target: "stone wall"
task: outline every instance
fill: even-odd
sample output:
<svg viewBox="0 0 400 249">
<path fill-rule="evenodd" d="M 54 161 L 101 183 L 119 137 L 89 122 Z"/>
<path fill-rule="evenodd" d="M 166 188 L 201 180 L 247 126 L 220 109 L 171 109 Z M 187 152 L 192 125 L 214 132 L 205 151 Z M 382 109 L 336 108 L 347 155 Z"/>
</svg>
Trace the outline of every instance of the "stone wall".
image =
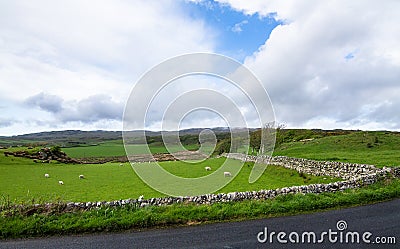
<svg viewBox="0 0 400 249">
<path fill-rule="evenodd" d="M 376 178 L 385 176 L 392 169 L 388 168 L 380 169 L 373 165 L 350 163 L 327 161 L 320 161 L 298 158 L 294 158 L 283 156 L 270 157 L 266 156 L 261 156 L 259 157 L 236 153 L 231 153 L 229 154 L 223 154 L 228 158 L 240 160 L 244 162 L 249 162 L 266 163 L 272 165 L 276 165 L 295 170 L 302 173 L 306 173 L 311 175 L 320 176 L 324 175 L 332 177 L 338 177 L 347 180 L 356 180 L 365 176 L 373 176 Z"/>
<path fill-rule="evenodd" d="M 391 173 L 393 177 L 400 178 L 400 166 L 396 167 L 383 167 L 383 169 L 390 173 L 390 175 Z"/>
<path fill-rule="evenodd" d="M 263 200 L 272 199 L 279 195 L 294 194 L 302 194 L 313 193 L 317 194 L 327 192 L 333 192 L 356 188 L 374 183 L 376 180 L 376 175 L 368 175 L 366 176 L 362 176 L 356 180 L 355 179 L 351 180 L 341 181 L 325 184 L 314 184 L 298 186 L 287 187 L 270 190 L 266 190 L 239 192 L 212 194 L 208 194 L 197 196 L 175 197 L 171 197 L 153 198 L 145 200 L 133 199 L 129 199 L 113 201 L 85 202 L 54 203 L 40 204 L 36 204 L 32 207 L 16 206 L 15 208 L 24 214 L 24 209 L 31 213 L 56 213 L 69 212 L 94 209 L 104 207 L 114 207 L 131 206 L 137 208 L 143 208 L 149 206 L 163 206 L 182 203 L 185 204 L 193 204 L 198 205 L 247 200 Z"/>
<path fill-rule="evenodd" d="M 131 199 L 113 201 L 93 202 L 79 202 L 38 204 L 34 205 L 36 212 L 51 213 L 53 209 L 57 212 L 71 212 L 77 210 L 89 210 L 94 208 L 107 207 L 116 207 L 129 205 L 134 207 L 141 208 L 148 206 L 162 206 L 180 203 L 201 205 L 199 204 L 211 204 L 221 202 L 225 202 L 249 200 L 262 200 L 271 199 L 279 195 L 294 194 L 299 194 L 333 192 L 357 188 L 371 184 L 390 175 L 400 178 L 400 167 L 379 169 L 372 165 L 348 163 L 319 161 L 286 157 L 261 157 L 249 156 L 241 154 L 224 154 L 228 158 L 236 159 L 244 161 L 262 162 L 280 166 L 313 175 L 324 175 L 336 177 L 340 177 L 345 180 L 324 184 L 315 184 L 287 187 L 270 190 L 209 194 L 197 196 L 152 198 L 147 200 Z M 19 210 L 26 207 L 17 206 Z"/>
</svg>

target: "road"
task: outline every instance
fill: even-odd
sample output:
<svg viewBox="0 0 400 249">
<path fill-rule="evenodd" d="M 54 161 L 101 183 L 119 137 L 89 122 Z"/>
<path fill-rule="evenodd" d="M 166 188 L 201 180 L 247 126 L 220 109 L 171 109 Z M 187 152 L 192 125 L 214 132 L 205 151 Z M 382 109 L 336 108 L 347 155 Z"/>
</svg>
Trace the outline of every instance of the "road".
<svg viewBox="0 0 400 249">
<path fill-rule="evenodd" d="M 13 240 L 4 241 L 0 242 L 0 248 L 116 248 L 120 249 L 127 248 L 400 248 L 400 199 L 372 205 L 301 215 L 239 222 L 223 223 L 141 231 L 133 231 L 114 234 L 102 234 L 75 236 L 67 236 L 44 238 Z M 351 241 L 351 234 L 356 232 L 359 234 L 360 243 L 345 243 L 345 236 Z M 377 236 L 380 241 L 391 240 L 393 236 L 396 240 L 397 244 L 378 244 L 374 243 Z M 315 244 L 308 242 L 308 234 L 303 232 L 314 232 L 317 236 Z M 276 235 L 280 232 L 286 232 L 286 237 L 280 237 L 286 244 L 280 243 Z M 323 232 L 329 233 L 330 229 L 332 233 L 330 239 L 327 233 L 323 238 L 323 244 L 318 242 Z M 296 238 L 297 233 L 301 242 L 303 234 L 306 243 L 292 243 Z M 347 223 L 347 228 L 341 227 L 341 231 L 337 229 L 338 221 L 343 221 L 340 225 Z M 265 228 L 267 228 L 267 241 L 263 243 L 258 242 L 257 235 L 262 242 L 265 238 Z M 370 240 L 371 244 L 365 244 L 361 238 L 364 234 L 366 241 Z M 271 244 L 268 239 L 275 232 Z M 343 235 L 343 243 L 340 243 L 340 234 Z M 336 243 L 332 243 L 329 239 L 333 240 L 337 239 Z M 372 235 L 368 236 L 369 231 Z"/>
</svg>

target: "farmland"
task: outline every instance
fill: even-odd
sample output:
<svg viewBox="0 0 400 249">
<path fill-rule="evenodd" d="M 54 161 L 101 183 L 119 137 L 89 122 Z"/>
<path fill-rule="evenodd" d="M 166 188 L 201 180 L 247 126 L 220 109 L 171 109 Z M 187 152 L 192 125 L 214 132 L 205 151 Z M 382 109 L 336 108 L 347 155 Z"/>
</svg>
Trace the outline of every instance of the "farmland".
<svg viewBox="0 0 400 249">
<path fill-rule="evenodd" d="M 0 238 L 52 235 L 100 231 L 115 231 L 171 225 L 184 225 L 194 222 L 198 223 L 250 219 L 292 214 L 371 203 L 400 197 L 399 179 L 388 179 L 369 186 L 332 193 L 286 195 L 267 200 L 250 200 L 228 203 L 216 203 L 212 205 L 194 205 L 178 204 L 162 207 L 151 206 L 146 208 L 120 207 L 110 211 L 108 207 L 81 212 L 48 214 L 44 213 L 30 215 L 17 209 L 7 209 L 15 204 L 24 204 L 29 207 L 32 203 L 101 201 L 137 198 L 143 194 L 145 199 L 164 196 L 147 186 L 135 173 L 129 163 L 82 164 L 63 164 L 53 160 L 49 163 L 34 163 L 32 159 L 4 155 L 4 151 L 24 150 L 27 146 L 0 149 L 0 208 L 4 208 L 0 215 Z M 394 132 L 368 132 L 354 131 L 327 132 L 304 130 L 286 130 L 278 135 L 274 154 L 311 159 L 373 164 L 379 167 L 400 165 L 400 135 Z M 247 182 L 252 167 L 252 163 L 246 163 L 235 178 L 218 192 L 229 192 L 279 188 L 287 186 L 334 182 L 340 179 L 321 176 L 315 177 L 277 166 L 269 166 L 262 176 L 252 185 Z M 121 139 L 110 138 L 105 140 L 100 139 L 82 142 L 62 149 L 75 158 L 105 157 L 124 156 L 125 152 Z M 225 158 L 211 158 L 199 163 L 185 163 L 181 161 L 159 162 L 164 169 L 175 175 L 185 177 L 199 177 L 213 172 L 224 162 Z M 167 149 L 162 144 L 155 142 L 148 145 L 152 153 L 165 153 Z M 133 154 L 143 154 L 146 145 L 130 144 Z M 199 145 L 195 143 L 186 143 L 185 147 L 194 151 Z M 205 171 L 204 166 L 212 167 L 212 171 Z M 232 166 L 239 162 L 228 161 Z M 58 180 L 64 181 L 64 185 L 59 185 Z M 86 179 L 78 179 L 82 173 Z M 50 174 L 49 178 L 44 177 L 45 173 Z M 57 143 L 65 143 L 61 138 Z"/>
<path fill-rule="evenodd" d="M 125 149 L 123 145 L 122 140 L 112 140 L 114 141 L 101 142 L 95 145 L 80 146 L 64 148 L 62 150 L 70 156 L 75 158 L 96 157 L 124 156 L 126 155 Z M 136 154 L 143 154 L 147 153 L 146 144 L 130 144 L 128 149 Z M 167 149 L 163 146 L 159 144 L 150 144 L 148 147 L 152 153 L 168 153 Z M 195 150 L 199 147 L 197 144 L 194 144 L 185 146 L 186 149 L 191 150 Z M 170 148 L 172 153 L 178 151 L 178 146 Z"/>
<path fill-rule="evenodd" d="M 359 163 L 375 165 L 379 167 L 400 165 L 400 133 L 395 132 L 375 131 L 355 131 L 343 132 L 344 134 L 327 135 L 323 136 L 318 133 L 313 133 L 309 130 L 286 130 L 277 135 L 277 142 L 274 153 L 275 157 L 279 155 L 317 160 Z M 125 155 L 125 151 L 123 145 L 122 140 L 112 140 L 101 142 L 94 146 L 85 146 L 66 148 L 62 149 L 72 157 L 80 158 L 84 157 L 119 156 Z M 167 153 L 165 147 L 157 143 L 148 145 L 152 153 Z M 134 145 L 129 145 L 136 154 L 143 154 L 147 145 L 139 144 Z M 184 145 L 188 150 L 194 150 L 198 148 L 197 144 Z"/>
<path fill-rule="evenodd" d="M 316 160 L 348 162 L 375 165 L 379 167 L 388 166 L 400 166 L 400 134 L 396 132 L 376 131 L 358 131 L 347 134 L 335 136 L 328 136 L 320 138 L 316 137 L 317 138 L 307 141 L 291 141 L 280 144 L 277 147 L 274 152 L 275 155 L 282 155 Z"/>
<path fill-rule="evenodd" d="M 69 201 L 85 201 L 114 200 L 130 198 L 138 198 L 141 194 L 147 198 L 163 196 L 149 187 L 140 180 L 128 163 L 124 163 L 121 167 L 119 163 L 109 163 L 97 165 L 84 164 L 70 165 L 58 163 L 33 163 L 32 160 L 22 158 L 6 157 L 1 154 L 0 159 L 0 196 L 7 198 L 15 202 L 25 202 L 33 200 L 40 201 L 54 201 L 58 200 Z M 325 183 L 333 180 L 329 178 L 310 176 L 301 176 L 295 171 L 273 166 L 268 167 L 265 174 L 255 183 L 249 185 L 248 180 L 251 169 L 251 164 L 244 166 L 236 178 L 221 190 L 225 192 L 270 189 L 287 186 L 315 183 Z M 201 163 L 192 164 L 176 161 L 159 163 L 168 171 L 181 177 L 198 177 L 207 174 L 203 167 L 210 166 L 215 170 L 224 162 L 224 158 L 210 159 Z M 63 180 L 65 185 L 59 185 L 57 180 Z M 86 179 L 78 179 L 80 174 L 84 175 Z M 45 173 L 49 174 L 51 178 L 44 178 Z"/>
<path fill-rule="evenodd" d="M 4 148 L 0 153 L 0 196 L 15 201 L 41 200 L 46 201 L 53 200 L 78 201 L 113 200 L 127 198 L 136 198 L 142 194 L 147 198 L 163 196 L 163 195 L 144 184 L 127 162 L 121 166 L 117 163 L 108 163 L 97 165 L 84 164 L 68 165 L 55 162 L 48 164 L 36 164 L 27 159 L 10 157 L 5 157 L 2 152 Z M 388 166 L 395 166 L 400 164 L 400 137 L 398 133 L 382 132 L 353 132 L 340 135 L 317 137 L 312 137 L 312 133 L 308 133 L 298 132 L 301 136 L 288 139 L 286 133 L 285 142 L 277 144 L 275 155 L 281 155 L 319 160 L 325 160 L 373 164 L 379 167 Z M 307 176 L 301 177 L 297 172 L 274 166 L 269 166 L 261 178 L 253 184 L 248 184 L 248 178 L 253 165 L 248 163 L 242 169 L 236 178 L 226 186 L 219 191 L 221 192 L 242 191 L 277 188 L 287 186 L 317 183 L 324 183 L 336 180 L 324 177 Z M 125 155 L 125 150 L 121 139 L 99 142 L 95 145 L 77 146 L 62 149 L 73 158 L 121 156 Z M 207 174 L 203 167 L 210 166 L 215 170 L 226 160 L 222 158 L 212 158 L 203 162 L 194 164 L 177 161 L 165 162 L 159 164 L 172 174 L 183 177 L 199 177 Z M 148 145 L 152 153 L 163 153 L 167 152 L 164 146 L 156 143 Z M 145 144 L 131 144 L 134 153 L 141 154 L 145 152 Z M 198 144 L 190 144 L 185 147 L 193 150 L 197 148 Z M 43 177 L 45 173 L 51 174 L 49 180 Z M 62 186 L 57 184 L 60 179 L 66 183 Z M 78 179 L 79 174 L 85 175 L 86 179 Z M 10 148 L 16 150 L 22 148 Z M 311 137 L 313 139 L 304 140 Z"/>
</svg>

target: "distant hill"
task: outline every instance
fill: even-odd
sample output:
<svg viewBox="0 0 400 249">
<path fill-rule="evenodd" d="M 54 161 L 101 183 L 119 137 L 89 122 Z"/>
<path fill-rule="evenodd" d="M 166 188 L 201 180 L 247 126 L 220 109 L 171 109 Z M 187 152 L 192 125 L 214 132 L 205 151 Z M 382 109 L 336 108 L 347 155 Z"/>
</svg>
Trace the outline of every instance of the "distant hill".
<svg viewBox="0 0 400 249">
<path fill-rule="evenodd" d="M 13 136 L 0 136 L 0 146 L 5 147 L 9 146 L 28 145 L 59 145 L 65 147 L 84 145 L 95 145 L 102 142 L 113 140 L 122 140 L 122 131 L 108 131 L 100 130 L 92 131 L 70 130 L 54 131 L 35 133 Z M 277 133 L 276 142 L 276 149 L 281 145 L 297 141 L 304 142 L 325 137 L 330 137 L 364 133 L 358 130 L 343 130 L 339 129 L 333 130 L 309 129 L 282 129 Z M 161 131 L 149 131 L 135 130 L 129 132 L 130 136 L 128 143 L 146 143 L 139 135 L 145 133 L 147 137 L 147 142 L 162 142 Z M 206 128 L 193 128 L 191 129 L 184 129 L 179 131 L 181 142 L 185 144 L 189 144 L 198 143 L 198 134 Z M 210 128 L 215 133 L 219 141 L 229 139 L 229 128 L 225 127 Z M 387 131 L 375 132 L 371 131 L 367 134 L 378 134 L 382 133 L 393 134 L 400 134 L 400 133 Z M 253 132 L 260 129 L 250 129 L 250 132 Z M 240 131 L 242 129 L 235 129 Z"/>
<path fill-rule="evenodd" d="M 7 137 L 0 137 L 2 138 L 14 140 L 62 140 L 68 138 L 101 138 L 106 139 L 108 138 L 115 139 L 121 136 L 121 132 L 115 131 L 104 131 L 100 130 L 94 131 L 69 130 L 68 130 L 63 131 L 54 131 L 34 133 L 27 134 Z"/>
<path fill-rule="evenodd" d="M 14 136 L 0 136 L 0 146 L 39 144 L 56 144 L 61 145 L 88 144 L 95 144 L 99 142 L 111 140 L 118 140 L 122 139 L 122 131 L 108 131 L 100 130 L 92 131 L 70 130 L 65 130 L 63 131 L 54 131 L 34 133 Z M 179 135 L 198 135 L 205 128 L 194 128 L 190 129 L 186 129 L 179 131 Z M 217 134 L 229 132 L 229 128 L 223 127 L 218 127 L 214 128 L 209 128 Z M 161 136 L 161 131 L 144 131 L 147 137 L 154 137 Z M 144 132 L 141 130 L 136 130 L 128 132 L 134 137 L 138 136 Z"/>
</svg>

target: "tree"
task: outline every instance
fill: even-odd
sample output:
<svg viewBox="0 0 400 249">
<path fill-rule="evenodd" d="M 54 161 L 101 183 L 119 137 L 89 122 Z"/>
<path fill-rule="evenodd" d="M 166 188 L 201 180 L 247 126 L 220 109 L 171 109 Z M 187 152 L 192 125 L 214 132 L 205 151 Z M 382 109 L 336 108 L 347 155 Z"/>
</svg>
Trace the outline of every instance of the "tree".
<svg viewBox="0 0 400 249">
<path fill-rule="evenodd" d="M 257 153 L 257 151 L 259 151 L 261 144 L 261 129 L 257 129 L 259 130 L 253 131 L 250 135 L 250 146 L 252 150 L 252 154 Z"/>
<path fill-rule="evenodd" d="M 223 153 L 228 153 L 230 152 L 231 140 L 229 137 L 218 142 L 215 149 L 215 154 L 219 155 Z"/>
<path fill-rule="evenodd" d="M 276 138 L 277 134 L 279 133 L 282 128 L 283 130 L 286 126 L 284 123 L 278 124 L 274 121 L 265 124 L 262 128 L 251 133 L 250 138 L 250 146 L 252 149 L 252 154 L 255 153 L 259 153 L 263 154 L 267 153 L 272 152 L 275 146 Z"/>
</svg>

